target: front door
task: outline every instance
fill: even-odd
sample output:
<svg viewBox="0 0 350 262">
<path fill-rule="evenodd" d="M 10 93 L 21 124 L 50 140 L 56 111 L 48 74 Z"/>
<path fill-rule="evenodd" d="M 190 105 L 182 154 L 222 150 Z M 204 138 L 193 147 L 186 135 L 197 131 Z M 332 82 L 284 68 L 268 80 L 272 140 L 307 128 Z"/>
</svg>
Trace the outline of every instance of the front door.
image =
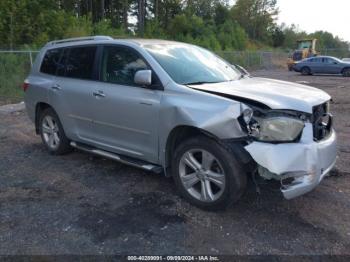
<svg viewBox="0 0 350 262">
<path fill-rule="evenodd" d="M 133 49 L 128 47 L 112 45 L 114 46 L 104 46 L 101 57 L 100 70 L 100 83 L 94 92 L 95 101 L 94 104 L 95 111 L 93 120 L 95 131 L 95 143 L 100 147 L 125 155 L 150 161 L 157 162 L 158 158 L 158 126 L 159 110 L 162 91 L 147 87 L 143 87 L 139 86 L 134 83 L 134 75 L 139 70 L 150 69 L 143 58 Z"/>
<path fill-rule="evenodd" d="M 339 74 L 341 73 L 342 67 L 340 63 L 332 58 L 323 58 L 324 65 L 325 69 L 326 69 L 324 73 Z"/>
</svg>

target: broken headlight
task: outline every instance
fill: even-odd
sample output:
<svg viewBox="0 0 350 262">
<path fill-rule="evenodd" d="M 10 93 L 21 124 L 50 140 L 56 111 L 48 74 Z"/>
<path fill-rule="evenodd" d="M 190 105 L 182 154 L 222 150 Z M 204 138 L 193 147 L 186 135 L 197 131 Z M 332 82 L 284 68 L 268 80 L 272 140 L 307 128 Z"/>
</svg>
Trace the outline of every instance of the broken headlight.
<svg viewBox="0 0 350 262">
<path fill-rule="evenodd" d="M 258 118 L 253 119 L 249 125 L 249 131 L 250 135 L 256 138 L 257 140 L 267 142 L 290 142 L 294 141 L 299 138 L 304 127 L 304 122 L 298 119 L 288 117 L 280 116 L 282 117 Z"/>
</svg>

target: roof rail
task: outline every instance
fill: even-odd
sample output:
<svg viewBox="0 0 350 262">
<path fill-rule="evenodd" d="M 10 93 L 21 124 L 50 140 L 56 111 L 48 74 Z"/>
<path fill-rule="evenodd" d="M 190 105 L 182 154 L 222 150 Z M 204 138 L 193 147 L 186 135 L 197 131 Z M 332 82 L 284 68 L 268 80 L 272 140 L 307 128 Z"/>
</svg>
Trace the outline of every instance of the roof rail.
<svg viewBox="0 0 350 262">
<path fill-rule="evenodd" d="M 46 45 L 54 45 L 64 43 L 74 42 L 83 41 L 96 40 L 94 41 L 105 40 L 113 40 L 113 38 L 109 36 L 90 36 L 88 37 L 83 37 L 71 38 L 59 40 L 52 41 L 47 43 Z"/>
</svg>

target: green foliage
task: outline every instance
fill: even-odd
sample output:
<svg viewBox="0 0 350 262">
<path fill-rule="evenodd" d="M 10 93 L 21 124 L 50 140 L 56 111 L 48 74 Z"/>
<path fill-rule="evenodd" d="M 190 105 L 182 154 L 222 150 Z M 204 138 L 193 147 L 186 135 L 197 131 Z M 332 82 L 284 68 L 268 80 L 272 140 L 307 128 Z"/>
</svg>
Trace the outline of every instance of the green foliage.
<svg viewBox="0 0 350 262">
<path fill-rule="evenodd" d="M 38 49 L 47 42 L 57 39 L 93 35 L 109 35 L 117 38 L 134 37 L 142 37 L 138 32 L 144 31 L 143 37 L 176 40 L 195 44 L 212 50 L 231 62 L 251 67 L 261 64 L 262 58 L 261 54 L 252 50 L 274 50 L 278 49 L 291 50 L 295 49 L 297 40 L 308 38 L 315 38 L 319 39 L 317 49 L 323 54 L 341 57 L 349 57 L 349 43 L 342 40 L 328 32 L 320 31 L 310 34 L 300 30 L 295 26 L 277 25 L 276 20 L 278 13 L 275 0 L 238 0 L 234 1 L 224 0 L 144 0 L 145 4 L 143 19 L 143 25 L 138 22 L 143 12 L 139 12 L 138 0 L 0 0 L 0 49 Z M 28 54 L 0 54 L 0 96 L 17 97 L 23 95 L 20 86 L 29 70 L 29 59 Z M 234 50 L 251 50 L 243 52 L 230 52 Z M 232 2 L 236 3 L 231 7 Z M 140 30 L 141 25 L 144 30 Z"/>
<path fill-rule="evenodd" d="M 228 21 L 223 24 L 219 26 L 219 29 L 218 38 L 221 44 L 223 50 L 242 50 L 246 48 L 248 42 L 248 38 L 243 28 L 241 28 L 238 24 L 238 23 L 230 21 Z"/>
<path fill-rule="evenodd" d="M 275 25 L 275 18 L 278 13 L 276 6 L 276 0 L 237 0 L 236 4 L 231 10 L 234 21 L 235 20 L 243 27 L 251 39 L 261 41 L 266 43 L 270 41 L 271 35 L 271 30 Z"/>
<path fill-rule="evenodd" d="M 296 41 L 304 39 L 318 39 L 316 48 L 321 54 L 328 55 L 333 55 L 339 57 L 347 57 L 349 53 L 349 43 L 342 40 L 332 34 L 328 32 L 322 31 L 318 31 L 311 34 L 307 34 L 307 33 L 298 29 L 295 25 L 287 26 L 282 24 L 279 30 L 283 32 L 284 39 L 283 43 L 278 46 L 287 49 L 292 50 L 296 49 Z"/>
<path fill-rule="evenodd" d="M 143 35 L 147 38 L 153 38 L 155 37 L 159 39 L 167 39 L 168 36 L 164 31 L 157 20 L 151 20 L 153 21 L 148 21 L 145 28 L 145 35 Z"/>
<path fill-rule="evenodd" d="M 285 40 L 285 35 L 281 28 L 277 27 L 276 27 L 271 30 L 272 42 L 273 47 L 278 47 L 282 46 Z"/>
<path fill-rule="evenodd" d="M 214 12 L 214 18 L 215 24 L 219 26 L 223 24 L 231 19 L 230 15 L 230 11 L 228 7 L 220 3 L 216 5 Z"/>
<path fill-rule="evenodd" d="M 0 57 L 0 98 L 5 97 L 10 98 L 15 101 L 23 96 L 23 92 L 21 86 L 30 69 L 30 60 L 27 54 L 21 53 L 23 54 L 12 54 L 6 53 L 8 54 L 1 54 Z"/>
<path fill-rule="evenodd" d="M 310 35 L 311 38 L 315 38 L 318 39 L 318 45 L 320 49 L 344 49 L 349 48 L 349 46 L 337 37 L 333 36 L 331 33 L 323 31 L 318 31 Z"/>
<path fill-rule="evenodd" d="M 312 34 L 307 34 L 294 26 L 276 25 L 276 19 L 278 12 L 275 0 L 239 0 L 231 7 L 228 0 L 145 0 L 144 26 L 144 37 L 151 38 L 172 39 L 197 44 L 213 50 L 220 50 L 269 49 L 275 48 L 294 49 L 296 40 L 304 38 L 315 38 L 319 39 L 318 49 L 347 49 L 349 44 L 327 32 L 319 31 Z M 34 48 L 38 48 L 48 41 L 56 39 L 93 35 L 110 35 L 116 37 L 143 36 L 138 34 L 139 23 L 130 24 L 130 16 L 137 20 L 140 15 L 139 11 L 138 0 L 22 0 L 18 1 L 10 0 L 0 0 L 0 48 L 5 49 L 13 48 L 18 49 L 28 45 Z"/>
<path fill-rule="evenodd" d="M 85 36 L 92 35 L 93 31 L 93 26 L 90 18 L 86 16 L 82 16 L 77 18 L 71 17 L 68 18 L 68 25 L 66 30 L 64 33 L 64 38 L 79 37 Z"/>
<path fill-rule="evenodd" d="M 125 30 L 121 28 L 113 27 L 112 25 L 112 21 L 108 19 L 105 19 L 98 22 L 93 25 L 93 30 L 92 34 L 95 35 L 106 35 L 111 36 L 117 38 L 124 38 L 128 36 L 129 36 L 129 34 L 125 32 Z"/>
</svg>

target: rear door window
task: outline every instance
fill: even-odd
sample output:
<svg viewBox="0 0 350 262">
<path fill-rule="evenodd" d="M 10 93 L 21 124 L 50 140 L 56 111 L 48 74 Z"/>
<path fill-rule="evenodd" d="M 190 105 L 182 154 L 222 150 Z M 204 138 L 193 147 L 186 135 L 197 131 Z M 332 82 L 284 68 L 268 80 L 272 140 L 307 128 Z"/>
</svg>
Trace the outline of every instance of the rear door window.
<svg viewBox="0 0 350 262">
<path fill-rule="evenodd" d="M 68 77 L 82 79 L 93 79 L 93 72 L 97 47 L 95 46 L 87 46 L 83 47 L 76 47 L 68 48 L 68 55 L 65 59 L 65 76 Z"/>
<path fill-rule="evenodd" d="M 60 64 L 61 55 L 63 50 L 61 47 L 60 49 L 56 49 L 48 50 L 45 55 L 42 62 L 40 69 L 41 72 L 44 73 L 52 75 L 56 75 L 56 71 Z"/>
<path fill-rule="evenodd" d="M 66 65 L 65 67 L 66 63 L 66 62 L 68 58 L 69 50 L 68 48 L 65 48 L 62 53 L 61 60 L 57 68 L 57 70 L 56 75 L 59 76 L 65 76 L 65 75 L 66 69 L 65 71 Z"/>
</svg>

